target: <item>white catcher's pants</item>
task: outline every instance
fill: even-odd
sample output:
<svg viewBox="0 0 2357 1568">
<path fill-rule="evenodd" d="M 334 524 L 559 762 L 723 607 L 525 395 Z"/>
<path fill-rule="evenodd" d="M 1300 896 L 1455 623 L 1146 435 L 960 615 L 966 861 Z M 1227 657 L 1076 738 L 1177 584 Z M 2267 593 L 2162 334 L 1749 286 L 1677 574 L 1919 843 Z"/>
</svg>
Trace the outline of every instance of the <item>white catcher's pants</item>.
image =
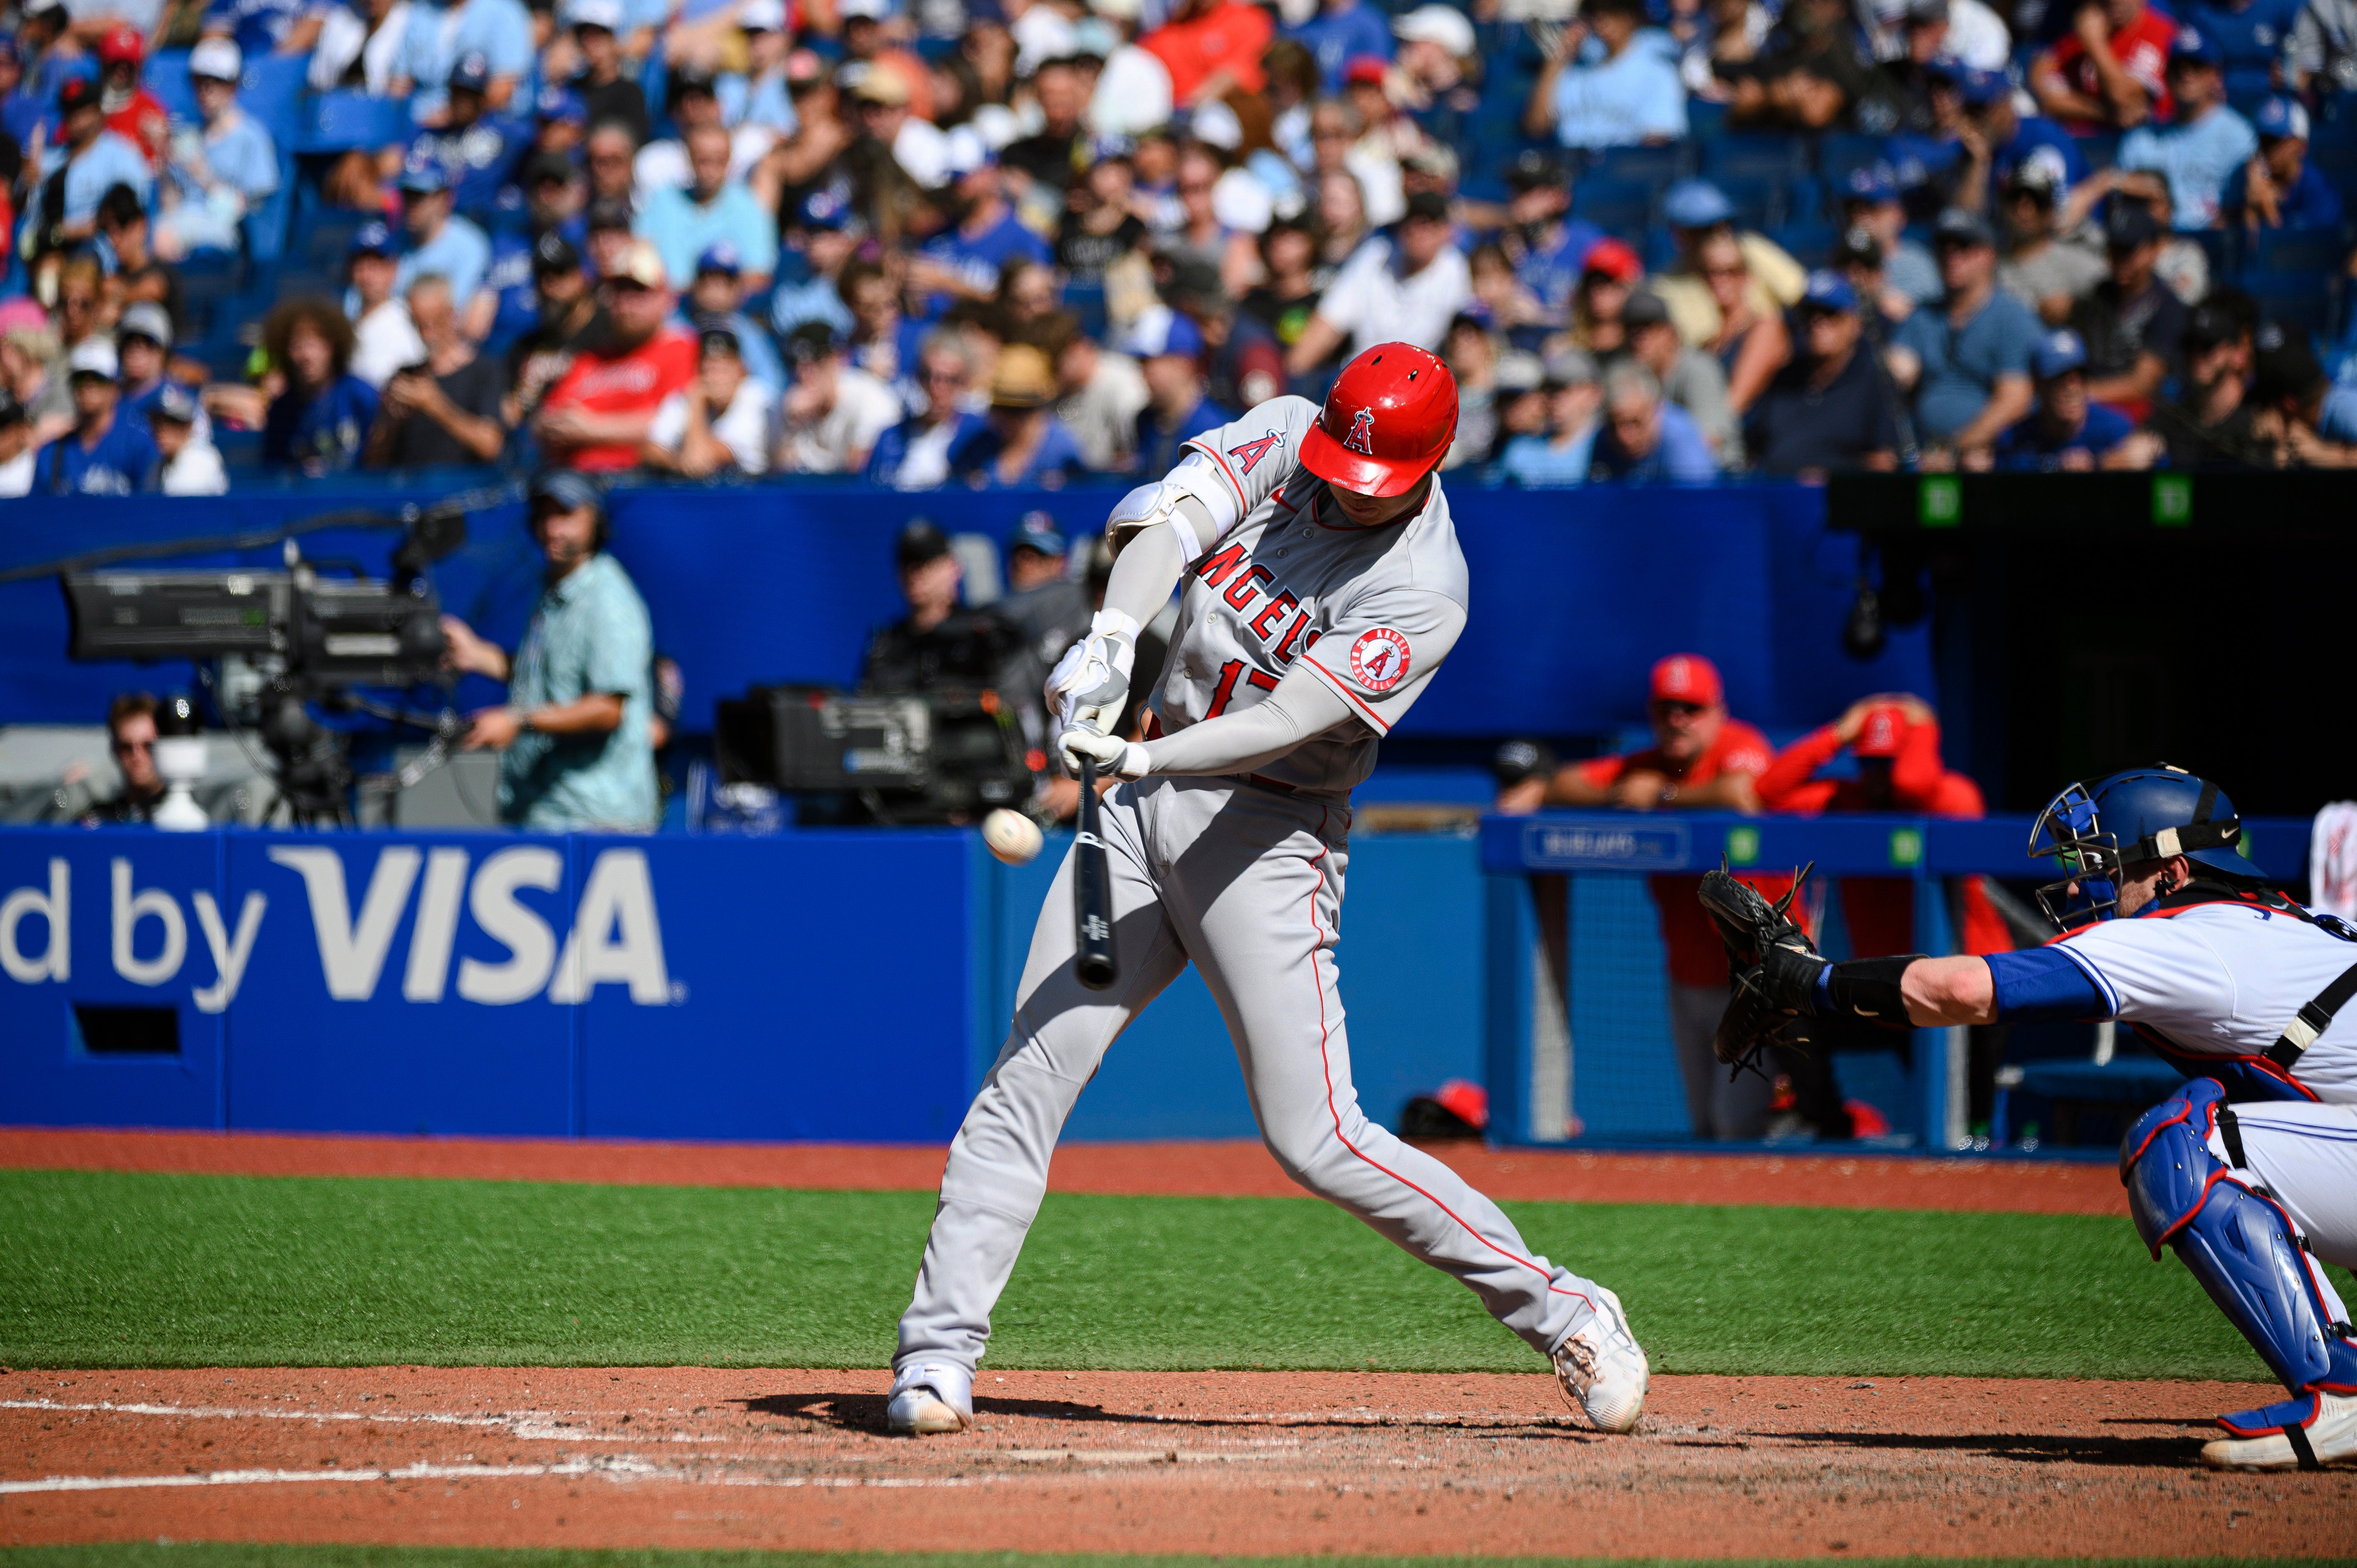
<svg viewBox="0 0 2357 1568">
<path fill-rule="evenodd" d="M 2241 1102 L 2233 1106 L 2248 1168 L 2276 1196 L 2319 1260 L 2349 1269 L 2357 1269 L 2357 1106 L 2285 1101 Z M 2229 1159 L 2222 1135 L 2212 1132 L 2208 1147 L 2222 1161 Z"/>
<path fill-rule="evenodd" d="M 1334 954 L 1347 854 L 1348 807 L 1222 779 L 1155 779 L 1121 786 L 1106 796 L 1102 815 L 1111 877 L 1120 979 L 1102 993 L 1081 987 L 1076 977 L 1069 854 L 1037 922 L 1010 1036 L 952 1144 L 913 1301 L 900 1322 L 895 1369 L 929 1359 L 975 1368 L 987 1342 L 990 1317 L 1045 1191 L 1051 1152 L 1070 1111 L 1121 1029 L 1193 961 L 1225 1017 L 1265 1144 L 1294 1180 L 1362 1219 L 1396 1245 L 1465 1282 L 1494 1316 L 1544 1354 L 1588 1318 L 1592 1285 L 1531 1251 L 1503 1212 L 1446 1166 L 1366 1120 L 1354 1097 Z"/>
</svg>

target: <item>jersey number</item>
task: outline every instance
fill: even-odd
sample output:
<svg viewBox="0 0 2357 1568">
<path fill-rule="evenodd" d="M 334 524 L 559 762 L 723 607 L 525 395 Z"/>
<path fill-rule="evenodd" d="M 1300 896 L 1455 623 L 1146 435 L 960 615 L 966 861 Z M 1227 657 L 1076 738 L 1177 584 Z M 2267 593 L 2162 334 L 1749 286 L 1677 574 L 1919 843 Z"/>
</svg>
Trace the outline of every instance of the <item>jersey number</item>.
<svg viewBox="0 0 2357 1568">
<path fill-rule="evenodd" d="M 1228 661 L 1222 667 L 1211 702 L 1205 715 L 1205 719 L 1217 718 L 1230 706 L 1241 676 L 1246 675 L 1246 664 L 1241 660 Z M 1248 681 L 1251 686 L 1264 691 L 1274 690 L 1278 683 L 1277 677 L 1254 669 L 1249 672 Z"/>
</svg>

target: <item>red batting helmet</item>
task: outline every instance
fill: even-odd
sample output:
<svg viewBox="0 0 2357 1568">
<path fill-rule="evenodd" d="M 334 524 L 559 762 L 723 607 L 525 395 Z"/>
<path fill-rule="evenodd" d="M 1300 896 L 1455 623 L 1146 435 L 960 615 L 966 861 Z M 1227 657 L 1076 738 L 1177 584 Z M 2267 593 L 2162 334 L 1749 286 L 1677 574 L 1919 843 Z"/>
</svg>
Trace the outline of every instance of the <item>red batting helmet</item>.
<svg viewBox="0 0 2357 1568">
<path fill-rule="evenodd" d="M 1453 376 L 1442 360 L 1426 350 L 1403 342 L 1382 343 L 1361 353 L 1342 370 L 1328 396 L 1318 421 L 1303 439 L 1299 459 L 1310 472 L 1343 489 L 1377 498 L 1405 494 L 1437 466 L 1451 446 L 1458 421 L 1458 397 Z"/>
</svg>

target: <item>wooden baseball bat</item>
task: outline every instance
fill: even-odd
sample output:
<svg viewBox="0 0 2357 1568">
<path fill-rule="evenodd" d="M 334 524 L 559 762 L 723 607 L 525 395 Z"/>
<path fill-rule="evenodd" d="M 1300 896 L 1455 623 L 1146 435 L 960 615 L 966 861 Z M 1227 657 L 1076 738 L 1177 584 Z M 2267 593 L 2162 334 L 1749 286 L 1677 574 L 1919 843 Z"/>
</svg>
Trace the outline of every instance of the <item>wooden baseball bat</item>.
<svg viewBox="0 0 2357 1568">
<path fill-rule="evenodd" d="M 1113 986 L 1120 972 L 1114 950 L 1109 865 L 1101 834 L 1100 804 L 1095 787 L 1094 763 L 1083 757 L 1081 763 L 1081 789 L 1073 881 L 1077 976 L 1085 988 L 1101 991 Z"/>
</svg>

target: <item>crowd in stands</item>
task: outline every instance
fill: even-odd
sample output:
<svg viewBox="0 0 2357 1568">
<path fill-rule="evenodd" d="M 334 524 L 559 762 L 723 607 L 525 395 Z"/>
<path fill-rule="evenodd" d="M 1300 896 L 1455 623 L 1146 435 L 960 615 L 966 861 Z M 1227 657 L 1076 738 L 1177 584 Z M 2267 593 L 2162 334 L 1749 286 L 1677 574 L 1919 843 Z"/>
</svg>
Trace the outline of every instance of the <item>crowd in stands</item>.
<svg viewBox="0 0 2357 1568">
<path fill-rule="evenodd" d="M 1185 439 L 1277 392 L 1317 396 L 1358 348 L 1404 338 L 1443 354 L 1462 388 L 1454 478 L 1543 486 L 1909 468 L 2083 469 L 2357 464 L 2357 388 L 2335 381 L 2352 250 L 2341 193 L 2357 163 L 2357 12 L 2340 0 L 5 0 L 0 17 L 0 493 L 200 494 L 270 480 L 488 467 L 721 478 L 838 474 L 899 489 L 1054 486 L 1088 475 L 1159 472 Z"/>
</svg>

